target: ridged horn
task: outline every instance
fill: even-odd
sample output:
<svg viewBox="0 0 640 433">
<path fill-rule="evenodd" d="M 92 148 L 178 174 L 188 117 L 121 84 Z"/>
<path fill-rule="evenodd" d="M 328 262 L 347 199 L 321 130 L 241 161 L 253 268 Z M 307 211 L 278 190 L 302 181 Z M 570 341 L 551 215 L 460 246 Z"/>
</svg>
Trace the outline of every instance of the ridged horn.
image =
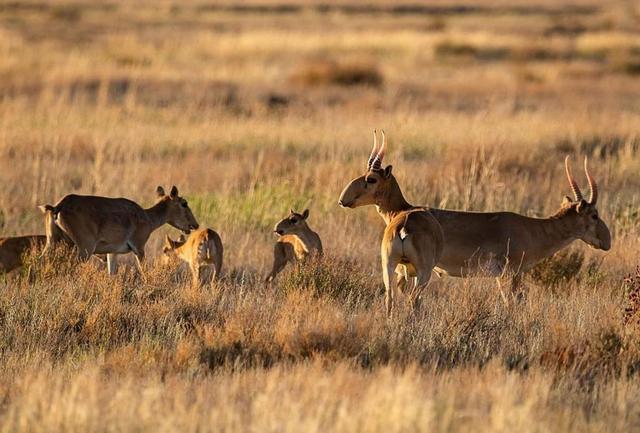
<svg viewBox="0 0 640 433">
<path fill-rule="evenodd" d="M 385 155 L 386 149 L 386 137 L 384 131 L 385 130 L 381 130 L 382 139 L 382 143 L 379 150 L 371 166 L 371 170 L 381 170 L 382 162 Z"/>
<path fill-rule="evenodd" d="M 567 177 L 576 201 L 580 201 L 583 200 L 583 197 L 579 187 L 572 175 L 571 172 L 569 165 L 569 156 L 567 155 L 565 159 L 565 169 Z"/>
<path fill-rule="evenodd" d="M 373 163 L 378 152 L 377 135 L 377 130 L 374 129 L 373 134 L 373 148 L 367 163 L 367 170 L 370 170 Z"/>
<path fill-rule="evenodd" d="M 590 194 L 589 203 L 593 205 L 597 204 L 598 193 L 598 189 L 596 181 L 591 176 L 588 170 L 588 159 L 585 155 L 584 168 L 590 189 Z"/>
</svg>

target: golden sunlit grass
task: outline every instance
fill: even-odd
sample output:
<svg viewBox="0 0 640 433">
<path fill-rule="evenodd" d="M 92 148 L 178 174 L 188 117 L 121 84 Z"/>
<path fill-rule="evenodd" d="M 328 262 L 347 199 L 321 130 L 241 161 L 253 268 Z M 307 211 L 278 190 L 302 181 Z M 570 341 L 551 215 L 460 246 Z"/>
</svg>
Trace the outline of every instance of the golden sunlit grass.
<svg viewBox="0 0 640 433">
<path fill-rule="evenodd" d="M 36 207 L 72 192 L 127 197 L 150 206 L 157 185 L 177 185 L 201 223 L 218 231 L 225 246 L 224 279 L 210 287 L 195 290 L 178 270 L 155 263 L 166 226 L 149 239 L 145 279 L 123 258 L 118 275 L 110 279 L 99 261 L 79 265 L 62 249 L 45 258 L 30 256 L 21 272 L 0 279 L 0 431 L 447 431 L 632 431 L 640 426 L 639 398 L 640 336 L 636 321 L 637 278 L 625 280 L 637 267 L 640 187 L 637 9 L 624 3 L 525 1 L 458 2 L 296 1 L 279 4 L 271 0 L 234 3 L 119 1 L 107 3 L 49 1 L 0 5 L 0 226 L 2 235 L 44 232 L 42 217 Z M 579 166 L 585 154 L 600 186 L 599 211 L 613 233 L 613 249 L 607 254 L 590 250 L 581 242 L 537 267 L 526 279 L 523 295 L 502 295 L 493 279 L 434 279 L 417 313 L 401 302 L 398 317 L 388 324 L 383 311 L 379 250 L 382 222 L 372 209 L 344 210 L 335 203 L 344 184 L 364 170 L 373 128 L 384 127 L 390 144 L 387 157 L 410 203 L 469 210 L 509 210 L 537 216 L 553 214 L 570 190 L 563 173 L 563 157 L 571 154 L 577 179 L 587 187 Z M 289 266 L 270 287 L 262 284 L 272 262 L 273 224 L 290 208 L 311 208 L 310 224 L 322 237 L 326 258 L 301 266 Z"/>
</svg>

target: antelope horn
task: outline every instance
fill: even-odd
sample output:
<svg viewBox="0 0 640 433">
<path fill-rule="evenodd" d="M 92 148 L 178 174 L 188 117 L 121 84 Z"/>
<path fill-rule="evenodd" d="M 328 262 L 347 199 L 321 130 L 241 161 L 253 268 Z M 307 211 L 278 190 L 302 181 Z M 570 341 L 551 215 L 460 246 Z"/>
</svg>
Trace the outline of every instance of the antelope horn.
<svg viewBox="0 0 640 433">
<path fill-rule="evenodd" d="M 374 160 L 371 166 L 372 171 L 373 170 L 379 170 L 381 169 L 382 161 L 385 155 L 386 149 L 386 137 L 384 131 L 385 130 L 381 130 L 382 139 L 382 143 Z"/>
<path fill-rule="evenodd" d="M 596 181 L 590 176 L 588 169 L 588 159 L 585 155 L 584 168 L 590 189 L 590 194 L 589 203 L 593 205 L 597 204 L 598 193 L 598 189 Z"/>
<path fill-rule="evenodd" d="M 377 135 L 377 130 L 374 129 L 373 134 L 373 148 L 367 163 L 367 170 L 371 169 L 371 167 L 373 163 L 378 152 Z"/>
<path fill-rule="evenodd" d="M 574 195 L 575 200 L 578 201 L 583 200 L 583 197 L 578 185 L 574 179 L 571 173 L 571 171 L 569 165 L 569 156 L 567 155 L 565 159 L 565 168 L 567 177 L 572 190 Z"/>
</svg>

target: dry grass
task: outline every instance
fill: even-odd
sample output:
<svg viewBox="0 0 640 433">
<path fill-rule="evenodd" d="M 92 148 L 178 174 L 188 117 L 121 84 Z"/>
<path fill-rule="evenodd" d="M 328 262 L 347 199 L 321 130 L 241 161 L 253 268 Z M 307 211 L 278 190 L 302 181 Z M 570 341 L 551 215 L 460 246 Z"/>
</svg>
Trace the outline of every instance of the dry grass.
<svg viewBox="0 0 640 433">
<path fill-rule="evenodd" d="M 0 279 L 0 431 L 576 431 L 633 431 L 640 427 L 639 397 L 640 335 L 635 320 L 637 283 L 622 281 L 637 266 L 640 171 L 637 60 L 638 9 L 621 2 L 604 6 L 594 1 L 451 2 L 311 1 L 230 3 L 118 1 L 108 3 L 47 1 L 0 5 L 0 225 L 3 235 L 43 232 L 42 218 L 35 206 L 73 192 L 129 197 L 149 206 L 157 185 L 177 184 L 202 224 L 218 230 L 225 245 L 225 279 L 208 289 L 193 289 L 180 273 L 155 263 L 166 228 L 151 236 L 145 282 L 125 262 L 116 278 L 107 278 L 101 263 L 76 265 L 62 249 L 44 260 L 32 255 L 21 272 Z M 416 315 L 401 304 L 399 316 L 390 324 L 384 320 L 378 246 L 383 224 L 373 210 L 342 210 L 335 203 L 344 184 L 363 171 L 373 127 L 384 127 L 390 138 L 388 158 L 410 202 L 461 209 L 510 210 L 536 216 L 554 213 L 569 190 L 561 168 L 564 155 L 573 154 L 576 176 L 579 157 L 586 154 L 601 188 L 599 211 L 614 235 L 612 251 L 602 255 L 578 242 L 565 253 L 544 262 L 526 279 L 523 297 L 505 302 L 492 279 L 446 279 L 434 281 Z M 288 208 L 311 208 L 311 225 L 321 235 L 327 258 L 302 266 L 289 266 L 270 288 L 261 283 L 272 261 L 272 225 Z M 332 59 L 319 67 L 315 59 Z"/>
</svg>

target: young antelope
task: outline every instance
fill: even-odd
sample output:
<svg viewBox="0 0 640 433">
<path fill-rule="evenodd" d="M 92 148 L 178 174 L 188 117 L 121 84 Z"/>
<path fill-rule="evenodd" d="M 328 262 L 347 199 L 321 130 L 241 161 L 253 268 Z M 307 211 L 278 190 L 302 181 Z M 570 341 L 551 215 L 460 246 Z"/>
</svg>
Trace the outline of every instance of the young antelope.
<svg viewBox="0 0 640 433">
<path fill-rule="evenodd" d="M 290 214 L 275 225 L 274 232 L 279 236 L 274 246 L 274 261 L 272 269 L 266 279 L 266 283 L 273 281 L 277 274 L 280 273 L 289 262 L 304 261 L 310 254 L 323 255 L 323 248 L 319 235 L 308 226 L 307 221 L 309 214 L 309 210 L 305 209 L 301 214 L 290 210 Z"/>
</svg>

